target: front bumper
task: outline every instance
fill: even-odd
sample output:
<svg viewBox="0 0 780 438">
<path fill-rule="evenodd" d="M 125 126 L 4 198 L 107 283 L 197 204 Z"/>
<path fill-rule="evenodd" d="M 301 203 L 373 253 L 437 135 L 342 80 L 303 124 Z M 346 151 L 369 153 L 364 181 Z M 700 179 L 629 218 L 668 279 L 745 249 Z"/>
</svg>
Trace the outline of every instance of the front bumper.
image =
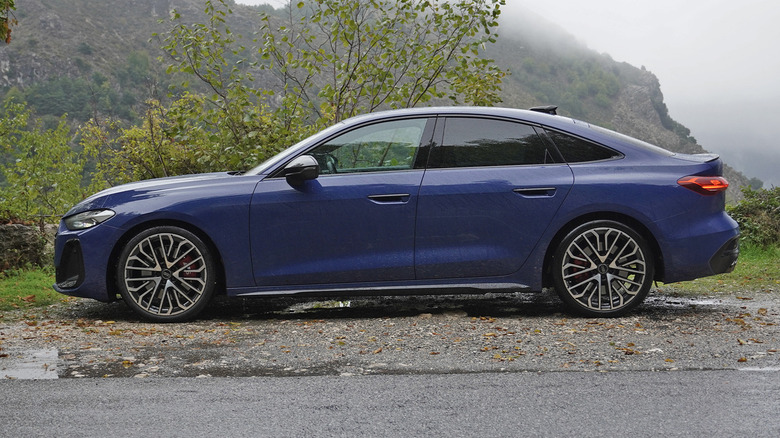
<svg viewBox="0 0 780 438">
<path fill-rule="evenodd" d="M 116 300 L 116 294 L 111 294 L 109 286 L 113 245 L 120 231 L 104 223 L 88 230 L 76 231 L 70 231 L 61 222 L 55 241 L 55 253 L 54 262 L 56 273 L 56 282 L 53 286 L 54 290 L 60 293 L 71 296 L 94 299 L 105 302 Z"/>
</svg>

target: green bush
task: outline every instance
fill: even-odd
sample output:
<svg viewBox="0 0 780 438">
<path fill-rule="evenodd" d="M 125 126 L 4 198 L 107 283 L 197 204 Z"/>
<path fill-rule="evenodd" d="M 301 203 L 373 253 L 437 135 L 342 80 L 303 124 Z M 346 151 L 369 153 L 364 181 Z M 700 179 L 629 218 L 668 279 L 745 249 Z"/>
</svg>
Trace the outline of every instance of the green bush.
<svg viewBox="0 0 780 438">
<path fill-rule="evenodd" d="M 736 205 L 728 208 L 729 214 L 740 224 L 741 240 L 743 244 L 760 248 L 768 248 L 777 246 L 780 241 L 780 187 L 775 187 L 771 189 L 764 189 L 754 190 L 748 186 L 742 189 L 745 198 Z"/>
</svg>

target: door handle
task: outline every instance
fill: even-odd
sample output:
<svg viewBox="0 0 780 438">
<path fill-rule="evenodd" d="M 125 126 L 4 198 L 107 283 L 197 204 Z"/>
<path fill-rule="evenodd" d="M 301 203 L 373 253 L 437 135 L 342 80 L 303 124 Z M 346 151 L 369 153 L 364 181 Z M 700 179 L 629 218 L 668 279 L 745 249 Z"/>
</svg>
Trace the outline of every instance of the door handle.
<svg viewBox="0 0 780 438">
<path fill-rule="evenodd" d="M 529 198 L 549 197 L 553 197 L 557 189 L 553 187 L 545 187 L 543 188 L 515 188 L 513 191 L 521 196 Z"/>
<path fill-rule="evenodd" d="M 379 204 L 402 204 L 408 202 L 411 194 L 383 194 L 379 195 L 369 195 L 368 197 L 370 201 Z"/>
</svg>

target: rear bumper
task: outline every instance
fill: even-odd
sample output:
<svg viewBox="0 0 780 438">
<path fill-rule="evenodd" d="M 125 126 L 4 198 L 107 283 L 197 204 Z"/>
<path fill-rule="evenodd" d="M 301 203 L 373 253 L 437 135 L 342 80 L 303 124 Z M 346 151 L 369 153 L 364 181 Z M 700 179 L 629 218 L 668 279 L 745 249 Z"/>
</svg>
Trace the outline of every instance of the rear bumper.
<svg viewBox="0 0 780 438">
<path fill-rule="evenodd" d="M 667 232 L 664 234 L 673 238 L 660 242 L 663 263 L 662 275 L 657 279 L 665 283 L 684 281 L 730 272 L 734 269 L 739 253 L 739 228 L 737 223 L 724 212 L 702 217 L 697 221 L 691 220 L 690 216 L 685 220 L 679 220 L 665 224 Z"/>
</svg>

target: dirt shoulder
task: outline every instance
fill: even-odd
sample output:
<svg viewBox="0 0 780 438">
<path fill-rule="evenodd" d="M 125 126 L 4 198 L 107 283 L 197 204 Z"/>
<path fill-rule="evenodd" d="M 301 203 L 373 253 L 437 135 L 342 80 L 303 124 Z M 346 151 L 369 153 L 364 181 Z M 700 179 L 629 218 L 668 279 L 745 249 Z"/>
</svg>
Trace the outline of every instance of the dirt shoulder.
<svg viewBox="0 0 780 438">
<path fill-rule="evenodd" d="M 103 304 L 82 299 L 26 314 L 6 315 L 0 321 L 0 373 L 9 376 L 16 364 L 32 354 L 44 352 L 42 362 L 30 362 L 32 367 L 45 367 L 48 374 L 62 378 L 95 377 L 169 377 L 327 375 L 350 375 L 388 373 L 409 374 L 523 371 L 592 371 L 780 368 L 780 295 L 776 292 L 721 293 L 716 296 L 678 297 L 670 286 L 652 293 L 645 304 L 628 317 L 609 319 L 580 318 L 560 313 L 560 302 L 552 293 L 473 296 L 359 298 L 339 301 L 309 301 L 286 299 L 219 299 L 200 321 L 183 324 L 152 324 L 138 321 L 123 303 Z"/>
</svg>

